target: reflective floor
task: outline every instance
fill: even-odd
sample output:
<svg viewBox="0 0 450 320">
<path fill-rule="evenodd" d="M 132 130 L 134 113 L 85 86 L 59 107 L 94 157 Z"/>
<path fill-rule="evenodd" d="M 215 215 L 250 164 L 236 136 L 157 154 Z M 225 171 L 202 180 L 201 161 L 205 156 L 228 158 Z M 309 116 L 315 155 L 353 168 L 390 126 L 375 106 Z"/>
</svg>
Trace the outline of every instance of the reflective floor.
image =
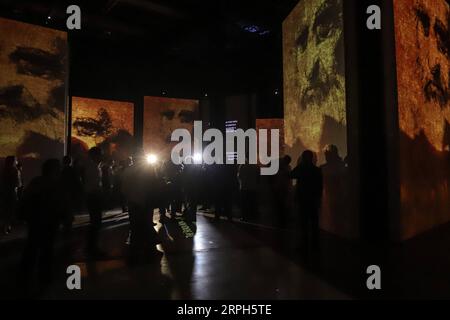
<svg viewBox="0 0 450 320">
<path fill-rule="evenodd" d="M 111 210 L 105 215 L 100 242 L 104 254 L 101 258 L 87 259 L 84 253 L 88 216 L 77 217 L 71 240 L 66 242 L 61 238 L 57 241 L 53 284 L 42 291 L 32 293 L 32 298 L 53 299 L 294 299 L 423 298 L 450 298 L 450 224 L 404 243 L 375 248 L 355 242 L 348 241 L 322 232 L 320 236 L 320 250 L 315 252 L 300 250 L 298 231 L 295 225 L 287 229 L 272 228 L 261 224 L 222 220 L 216 221 L 209 213 L 199 212 L 196 223 L 191 223 L 178 218 L 163 224 L 159 223 L 159 215 L 155 213 L 154 218 L 161 242 L 158 248 L 162 255 L 149 262 L 130 265 L 127 260 L 129 249 L 127 242 L 129 227 L 127 214 Z M 12 234 L 0 239 L 0 299 L 25 297 L 18 286 L 18 268 L 24 245 L 25 227 L 18 227 Z M 376 292 L 367 290 L 366 283 L 367 278 L 366 267 L 373 264 L 379 265 L 382 272 L 382 290 Z M 66 268 L 73 264 L 80 266 L 82 273 L 81 290 L 68 290 L 66 286 Z"/>
<path fill-rule="evenodd" d="M 51 287 L 40 293 L 40 297 L 46 299 L 94 299 L 98 298 L 105 299 L 245 299 L 348 299 L 348 296 L 280 252 L 270 243 L 274 233 L 274 229 L 223 220 L 217 221 L 199 213 L 196 223 L 187 223 L 180 218 L 155 227 L 158 231 L 162 241 L 158 248 L 163 253 L 162 258 L 152 262 L 130 266 L 126 261 L 128 246 L 126 242 L 128 235 L 127 214 L 109 213 L 105 220 L 101 238 L 101 248 L 107 254 L 100 259 L 87 260 L 83 252 L 85 231 L 83 218 L 79 218 L 71 243 L 73 250 L 58 246 L 55 279 Z M 71 264 L 76 264 L 82 268 L 82 290 L 67 290 L 65 268 Z M 14 263 L 18 261 L 15 253 L 9 252 L 10 261 L 2 263 L 3 271 L 13 274 Z M 8 277 L 10 282 L 14 277 Z M 159 218 L 156 214 L 155 221 Z"/>
</svg>

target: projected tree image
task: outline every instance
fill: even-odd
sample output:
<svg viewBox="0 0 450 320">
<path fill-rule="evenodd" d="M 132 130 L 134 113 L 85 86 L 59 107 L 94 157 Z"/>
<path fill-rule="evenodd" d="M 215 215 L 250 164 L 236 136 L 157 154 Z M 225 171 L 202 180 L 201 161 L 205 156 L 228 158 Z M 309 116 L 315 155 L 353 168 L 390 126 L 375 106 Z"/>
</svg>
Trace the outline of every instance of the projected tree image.
<svg viewBox="0 0 450 320">
<path fill-rule="evenodd" d="M 103 148 L 105 153 L 119 159 L 123 159 L 131 154 L 134 144 L 133 134 L 134 132 L 134 107 L 133 103 L 126 102 L 76 97 L 72 97 L 72 145 L 75 145 L 78 153 L 95 146 L 99 146 Z"/>
<path fill-rule="evenodd" d="M 336 144 L 343 155 L 347 153 L 346 132 L 345 83 L 344 72 L 343 17 L 342 0 L 318 0 L 306 1 L 302 0 L 286 19 L 283 24 L 284 89 L 285 97 L 285 130 L 287 151 L 295 160 L 303 149 L 310 149 L 318 153 L 327 144 Z M 319 153 L 319 162 L 324 159 Z"/>
</svg>

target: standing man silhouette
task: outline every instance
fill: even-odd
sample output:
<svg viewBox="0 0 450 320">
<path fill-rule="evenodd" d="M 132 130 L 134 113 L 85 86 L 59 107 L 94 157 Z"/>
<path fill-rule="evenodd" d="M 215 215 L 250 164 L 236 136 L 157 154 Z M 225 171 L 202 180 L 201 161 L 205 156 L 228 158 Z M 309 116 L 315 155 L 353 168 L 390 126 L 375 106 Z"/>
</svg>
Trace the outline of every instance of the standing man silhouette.
<svg viewBox="0 0 450 320">
<path fill-rule="evenodd" d="M 300 216 L 302 241 L 308 249 L 311 245 L 318 250 L 319 244 L 319 211 L 322 199 L 323 181 L 321 169 L 314 164 L 314 152 L 307 150 L 302 153 L 300 161 L 297 167 L 292 170 L 290 177 L 297 180 L 296 187 L 296 197 Z M 309 233 L 311 238 L 311 244 L 309 240 Z"/>
<path fill-rule="evenodd" d="M 98 255 L 101 253 L 98 247 L 98 239 L 102 221 L 102 213 L 103 209 L 102 200 L 102 171 L 101 169 L 102 153 L 101 149 L 97 147 L 93 147 L 88 151 L 89 161 L 86 167 L 84 181 L 85 192 L 87 209 L 90 217 L 90 228 L 87 241 L 87 251 L 88 255 Z"/>
</svg>

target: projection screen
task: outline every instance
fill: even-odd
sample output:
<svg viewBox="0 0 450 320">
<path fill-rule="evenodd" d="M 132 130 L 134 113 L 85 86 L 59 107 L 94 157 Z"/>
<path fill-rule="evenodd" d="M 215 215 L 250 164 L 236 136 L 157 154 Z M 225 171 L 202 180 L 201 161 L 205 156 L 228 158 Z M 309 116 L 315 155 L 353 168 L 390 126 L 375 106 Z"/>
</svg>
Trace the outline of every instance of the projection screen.
<svg viewBox="0 0 450 320">
<path fill-rule="evenodd" d="M 154 97 L 146 96 L 144 99 L 144 149 L 146 153 L 153 153 L 166 160 L 170 159 L 170 154 L 172 147 L 177 143 L 171 142 L 171 134 L 176 129 L 188 129 L 192 134 L 194 120 L 196 120 L 199 114 L 199 100 L 182 99 L 161 97 Z"/>
<path fill-rule="evenodd" d="M 394 10 L 397 70 L 398 110 L 400 137 L 399 147 L 400 189 L 400 198 L 401 212 L 400 216 L 401 238 L 407 238 L 450 220 L 449 184 L 450 168 L 449 148 L 450 144 L 450 32 L 450 15 L 449 2 L 444 0 L 398 0 L 394 2 Z"/>
<path fill-rule="evenodd" d="M 283 23 L 283 54 L 284 76 L 284 103 L 286 152 L 296 161 L 302 151 L 308 149 L 317 153 L 319 164 L 323 163 L 323 148 L 328 144 L 333 144 L 337 146 L 342 156 L 345 157 L 347 150 L 346 131 L 345 72 L 343 30 L 343 11 L 342 0 L 301 0 Z"/>
<path fill-rule="evenodd" d="M 0 155 L 2 159 L 8 156 L 17 156 L 23 164 L 23 175 L 27 181 L 39 173 L 42 161 L 48 158 L 61 158 L 64 152 L 67 61 L 67 33 L 15 21 L 0 18 Z"/>
<path fill-rule="evenodd" d="M 134 145 L 134 141 L 133 137 L 134 131 L 134 104 L 130 102 L 116 101 L 78 97 L 72 97 L 72 150 L 75 157 L 83 157 L 89 148 L 96 146 L 101 147 L 106 155 L 111 157 L 115 160 L 123 160 L 132 154 Z"/>
</svg>

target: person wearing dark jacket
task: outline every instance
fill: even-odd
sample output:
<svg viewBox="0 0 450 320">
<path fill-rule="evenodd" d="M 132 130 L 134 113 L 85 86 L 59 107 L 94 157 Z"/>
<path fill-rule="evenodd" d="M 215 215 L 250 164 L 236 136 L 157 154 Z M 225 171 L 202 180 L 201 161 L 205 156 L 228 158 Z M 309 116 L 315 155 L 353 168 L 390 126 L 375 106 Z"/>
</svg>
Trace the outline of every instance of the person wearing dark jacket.
<svg viewBox="0 0 450 320">
<path fill-rule="evenodd" d="M 321 169 L 314 164 L 314 152 L 307 150 L 302 153 L 300 161 L 297 167 L 293 169 L 290 175 L 291 178 L 296 180 L 296 199 L 300 215 L 301 229 L 301 234 L 304 244 L 309 247 L 308 235 L 311 234 L 311 244 L 316 248 L 318 247 L 319 225 L 319 212 L 322 199 L 323 181 Z"/>
<path fill-rule="evenodd" d="M 17 160 L 15 156 L 9 156 L 5 158 L 4 168 L 2 174 L 1 181 L 2 209 L 3 213 L 3 217 L 1 217 L 3 221 L 3 232 L 8 235 L 11 232 L 13 220 L 17 205 L 19 188 L 21 187 L 20 173 L 17 167 Z"/>
<path fill-rule="evenodd" d="M 69 156 L 64 156 L 62 161 L 61 184 L 64 200 L 65 210 L 64 214 L 63 223 L 64 230 L 66 235 L 71 231 L 74 218 L 75 208 L 77 202 L 81 201 L 82 187 L 81 177 L 78 174 L 72 163 L 72 158 Z"/>
<path fill-rule="evenodd" d="M 257 196 L 259 181 L 260 174 L 258 166 L 254 164 L 245 163 L 239 166 L 237 176 L 239 183 L 241 210 L 242 219 L 245 221 L 250 221 L 254 219 L 258 219 L 258 207 Z"/>
<path fill-rule="evenodd" d="M 150 260 L 161 258 L 161 253 L 157 250 L 156 246 L 159 242 L 157 234 L 153 226 L 153 217 L 154 209 L 159 207 L 161 179 L 158 177 L 156 168 L 146 163 L 144 155 L 138 155 L 134 164 L 126 169 L 123 174 L 122 191 L 127 199 L 129 208 L 129 217 L 130 225 L 129 242 L 130 246 L 129 257 L 129 262 L 134 263 L 146 262 Z"/>
<path fill-rule="evenodd" d="M 101 149 L 97 147 L 93 147 L 88 151 L 89 161 L 85 167 L 84 178 L 84 189 L 86 201 L 86 205 L 90 218 L 90 226 L 87 238 L 87 243 L 86 252 L 91 257 L 105 255 L 100 249 L 98 245 L 98 241 L 102 223 L 103 207 L 102 178 L 102 172 L 101 167 L 103 155 Z"/>
<path fill-rule="evenodd" d="M 200 202 L 201 196 L 201 190 L 199 185 L 199 181 L 201 178 L 201 174 L 202 172 L 200 164 L 193 163 L 191 164 L 185 163 L 183 169 L 182 175 L 183 189 L 183 193 L 185 197 L 185 207 L 183 216 L 187 219 L 191 221 L 196 221 L 197 209 Z"/>
<path fill-rule="evenodd" d="M 39 285 L 45 285 L 50 282 L 53 274 L 52 269 L 53 254 L 54 244 L 58 228 L 64 216 L 64 199 L 61 186 L 60 175 L 61 167 L 58 159 L 51 159 L 44 162 L 42 169 L 42 175 L 33 179 L 24 191 L 23 202 L 25 204 L 23 208 L 23 217 L 26 221 L 28 226 L 28 236 L 23 256 L 22 265 L 24 273 L 23 279 L 28 284 L 32 283 L 34 271 L 37 270 Z"/>
</svg>

